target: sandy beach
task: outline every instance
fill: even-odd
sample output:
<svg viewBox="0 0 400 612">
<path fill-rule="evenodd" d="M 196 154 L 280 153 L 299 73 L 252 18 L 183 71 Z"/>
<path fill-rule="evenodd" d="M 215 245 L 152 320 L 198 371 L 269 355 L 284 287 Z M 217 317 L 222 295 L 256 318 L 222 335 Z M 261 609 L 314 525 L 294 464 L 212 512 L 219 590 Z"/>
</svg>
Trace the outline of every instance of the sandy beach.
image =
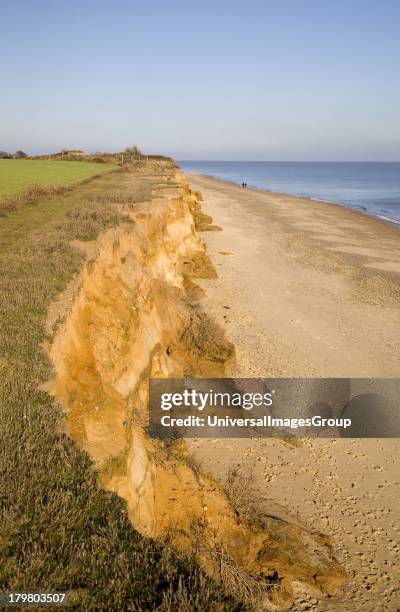
<svg viewBox="0 0 400 612">
<path fill-rule="evenodd" d="M 248 189 L 193 174 L 189 176 L 192 186 L 203 194 L 205 210 L 224 231 L 203 234 L 219 277 L 207 299 L 217 318 L 225 321 L 228 332 L 234 340 L 239 357 L 237 375 L 267 376 L 398 377 L 400 370 L 400 349 L 396 340 L 400 332 L 400 232 L 396 227 L 341 206 Z M 223 296 L 225 309 L 213 304 L 218 295 Z"/>
<path fill-rule="evenodd" d="M 197 174 L 188 174 L 191 186 L 202 193 L 204 210 L 222 230 L 202 234 L 218 275 L 216 280 L 203 280 L 200 285 L 205 289 L 204 308 L 225 329 L 227 337 L 235 345 L 237 358 L 235 377 L 398 377 L 400 370 L 400 348 L 397 340 L 400 334 L 400 232 L 394 226 L 338 205 L 240 187 Z M 252 477 L 248 494 L 263 510 L 276 516 L 289 517 L 331 536 L 338 558 L 346 570 L 349 579 L 343 593 L 330 599 L 321 599 L 299 592 L 293 610 L 395 610 L 400 606 L 398 533 L 400 520 L 399 505 L 399 441 L 395 439 L 305 440 L 297 447 L 275 440 L 258 439 L 208 440 L 190 442 L 195 457 L 208 472 L 224 483 L 232 467 Z"/>
</svg>

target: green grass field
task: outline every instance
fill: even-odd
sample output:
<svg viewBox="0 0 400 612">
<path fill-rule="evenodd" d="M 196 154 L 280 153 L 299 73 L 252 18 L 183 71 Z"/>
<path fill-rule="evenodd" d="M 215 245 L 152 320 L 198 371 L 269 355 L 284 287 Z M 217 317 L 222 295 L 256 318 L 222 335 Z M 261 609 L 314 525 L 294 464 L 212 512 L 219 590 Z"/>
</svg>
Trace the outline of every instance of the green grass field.
<svg viewBox="0 0 400 612">
<path fill-rule="evenodd" d="M 52 186 L 59 187 L 79 182 L 90 177 L 108 172 L 117 166 L 110 164 L 101 164 L 89 162 L 71 161 L 33 160 L 0 160 L 0 198 L 6 198 L 11 197 L 25 190 L 34 185 L 43 187 Z"/>
</svg>

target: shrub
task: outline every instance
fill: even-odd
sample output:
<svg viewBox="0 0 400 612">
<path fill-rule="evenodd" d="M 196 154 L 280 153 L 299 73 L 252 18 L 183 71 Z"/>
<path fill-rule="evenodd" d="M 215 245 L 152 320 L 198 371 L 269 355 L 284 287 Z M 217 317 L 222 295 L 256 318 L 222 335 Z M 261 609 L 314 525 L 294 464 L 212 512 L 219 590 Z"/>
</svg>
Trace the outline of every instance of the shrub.
<svg viewBox="0 0 400 612">
<path fill-rule="evenodd" d="M 14 156 L 15 159 L 23 159 L 28 157 L 28 156 L 24 151 L 20 150 L 17 150 Z"/>
</svg>

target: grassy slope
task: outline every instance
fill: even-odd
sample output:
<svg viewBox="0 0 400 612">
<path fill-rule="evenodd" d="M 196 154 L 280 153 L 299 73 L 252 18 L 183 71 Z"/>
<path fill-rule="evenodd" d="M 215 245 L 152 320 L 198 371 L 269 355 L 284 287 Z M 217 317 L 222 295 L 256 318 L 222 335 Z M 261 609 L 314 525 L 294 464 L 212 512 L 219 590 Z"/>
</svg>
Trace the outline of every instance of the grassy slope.
<svg viewBox="0 0 400 612">
<path fill-rule="evenodd" d="M 33 185 L 46 186 L 62 186 L 81 181 L 96 175 L 102 174 L 116 168 L 111 164 L 101 164 L 88 162 L 70 161 L 32 160 L 0 160 L 0 197 L 10 197 L 24 190 Z"/>
<path fill-rule="evenodd" d="M 70 240 L 93 240 L 100 231 L 123 220 L 111 202 L 127 198 L 133 203 L 150 197 L 150 190 L 161 178 L 137 178 L 135 189 L 124 187 L 128 176 L 123 173 L 104 176 L 71 192 L 48 199 L 0 218 L 0 579 L 0 590 L 73 590 L 74 609 L 119 610 L 235 610 L 240 608 L 206 577 L 191 560 L 180 560 L 172 552 L 153 541 L 142 537 L 134 530 L 126 515 L 125 503 L 113 494 L 100 490 L 88 456 L 79 450 L 62 431 L 62 414 L 59 406 L 39 387 L 51 374 L 48 360 L 41 346 L 46 339 L 45 318 L 48 305 L 82 265 L 82 255 L 70 246 Z"/>
</svg>

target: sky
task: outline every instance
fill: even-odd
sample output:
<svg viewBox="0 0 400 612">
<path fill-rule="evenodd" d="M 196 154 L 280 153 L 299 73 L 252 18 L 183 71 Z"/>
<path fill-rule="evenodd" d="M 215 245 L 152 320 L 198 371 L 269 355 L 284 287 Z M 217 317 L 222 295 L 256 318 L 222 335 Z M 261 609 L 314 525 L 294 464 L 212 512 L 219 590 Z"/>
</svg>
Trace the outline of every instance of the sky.
<svg viewBox="0 0 400 612">
<path fill-rule="evenodd" d="M 0 0 L 0 151 L 22 149 L 31 154 L 54 152 L 64 148 L 82 148 L 87 151 L 118 150 L 136 144 L 145 152 L 167 154 L 179 159 L 342 161 L 400 161 L 400 0 L 151 0 L 19 0 Z"/>
</svg>

